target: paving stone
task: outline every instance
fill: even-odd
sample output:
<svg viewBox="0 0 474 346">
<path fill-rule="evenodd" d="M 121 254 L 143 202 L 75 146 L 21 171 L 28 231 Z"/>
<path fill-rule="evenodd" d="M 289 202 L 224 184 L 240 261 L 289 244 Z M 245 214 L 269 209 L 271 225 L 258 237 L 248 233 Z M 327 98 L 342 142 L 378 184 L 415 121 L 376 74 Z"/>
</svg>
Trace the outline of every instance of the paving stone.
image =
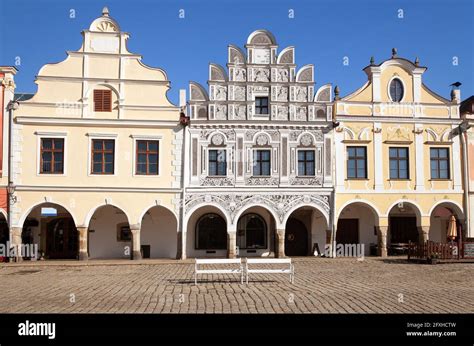
<svg viewBox="0 0 474 346">
<path fill-rule="evenodd" d="M 97 263 L 91 262 L 87 265 L 41 263 L 20 265 L 4 265 L 0 267 L 1 313 L 44 313 L 51 312 L 74 313 L 136 313 L 333 313 L 474 313 L 474 264 L 470 263 L 427 265 L 409 263 L 401 258 L 367 258 L 361 262 L 349 258 L 328 259 L 307 257 L 293 259 L 296 272 L 295 284 L 291 284 L 287 276 L 281 275 L 263 274 L 251 276 L 249 285 L 240 285 L 240 278 L 222 275 L 204 276 L 196 287 L 193 276 L 194 266 L 192 262 L 165 261 L 161 262 L 142 262 L 138 265 L 130 265 L 120 261 L 112 263 Z M 71 302 L 71 293 L 75 300 Z"/>
</svg>

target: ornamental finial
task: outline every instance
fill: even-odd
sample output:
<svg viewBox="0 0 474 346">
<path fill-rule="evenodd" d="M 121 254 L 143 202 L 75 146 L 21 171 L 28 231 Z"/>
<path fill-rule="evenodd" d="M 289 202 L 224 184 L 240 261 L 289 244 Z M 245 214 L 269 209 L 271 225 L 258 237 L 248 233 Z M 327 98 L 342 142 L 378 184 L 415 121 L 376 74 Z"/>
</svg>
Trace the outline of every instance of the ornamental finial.
<svg viewBox="0 0 474 346">
<path fill-rule="evenodd" d="M 339 94 L 339 87 L 336 85 L 334 89 L 334 96 L 335 94 L 334 100 L 338 100 L 340 99 Z"/>
<path fill-rule="evenodd" d="M 102 11 L 102 15 L 108 17 L 109 15 L 109 10 L 107 6 L 105 6 Z"/>
</svg>

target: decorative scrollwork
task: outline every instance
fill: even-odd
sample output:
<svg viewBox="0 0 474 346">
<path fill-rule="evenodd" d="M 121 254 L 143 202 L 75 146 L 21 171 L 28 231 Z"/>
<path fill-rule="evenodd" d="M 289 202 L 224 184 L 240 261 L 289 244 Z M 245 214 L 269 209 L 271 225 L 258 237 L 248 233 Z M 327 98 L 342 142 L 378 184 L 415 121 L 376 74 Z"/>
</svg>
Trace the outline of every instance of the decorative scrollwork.
<svg viewBox="0 0 474 346">
<path fill-rule="evenodd" d="M 213 186 L 211 187 L 218 186 L 234 186 L 235 182 L 234 178 L 230 177 L 226 177 L 225 176 L 221 177 L 200 177 L 200 185 L 203 186 Z"/>
<path fill-rule="evenodd" d="M 257 204 L 265 207 L 274 212 L 278 217 L 278 222 L 283 222 L 288 213 L 296 207 L 308 205 L 314 205 L 329 215 L 329 195 L 309 194 L 302 195 L 300 194 L 215 194 L 190 194 L 186 196 L 185 204 L 186 212 L 187 213 L 198 205 L 205 204 L 214 203 L 223 207 L 229 214 L 232 224 L 236 221 L 235 219 L 238 214 L 249 206 Z"/>
</svg>

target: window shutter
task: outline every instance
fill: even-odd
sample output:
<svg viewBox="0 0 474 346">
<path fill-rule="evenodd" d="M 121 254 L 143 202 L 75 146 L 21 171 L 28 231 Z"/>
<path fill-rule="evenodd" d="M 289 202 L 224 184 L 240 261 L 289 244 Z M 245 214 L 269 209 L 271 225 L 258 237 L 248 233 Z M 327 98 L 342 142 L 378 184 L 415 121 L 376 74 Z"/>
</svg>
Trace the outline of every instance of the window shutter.
<svg viewBox="0 0 474 346">
<path fill-rule="evenodd" d="M 110 112 L 112 109 L 111 94 L 111 90 L 94 90 L 94 110 L 97 112 Z"/>
<path fill-rule="evenodd" d="M 111 90 L 103 90 L 103 111 L 105 111 L 109 112 L 112 110 L 111 107 Z"/>
</svg>

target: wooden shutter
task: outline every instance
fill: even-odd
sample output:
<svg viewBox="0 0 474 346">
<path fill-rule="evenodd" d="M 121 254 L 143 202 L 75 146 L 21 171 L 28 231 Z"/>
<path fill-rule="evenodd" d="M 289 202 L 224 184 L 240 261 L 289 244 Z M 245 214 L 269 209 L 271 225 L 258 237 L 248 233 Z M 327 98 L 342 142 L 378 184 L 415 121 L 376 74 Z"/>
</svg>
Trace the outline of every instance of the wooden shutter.
<svg viewBox="0 0 474 346">
<path fill-rule="evenodd" d="M 111 90 L 94 90 L 94 110 L 97 112 L 110 112 L 112 109 Z"/>
</svg>

